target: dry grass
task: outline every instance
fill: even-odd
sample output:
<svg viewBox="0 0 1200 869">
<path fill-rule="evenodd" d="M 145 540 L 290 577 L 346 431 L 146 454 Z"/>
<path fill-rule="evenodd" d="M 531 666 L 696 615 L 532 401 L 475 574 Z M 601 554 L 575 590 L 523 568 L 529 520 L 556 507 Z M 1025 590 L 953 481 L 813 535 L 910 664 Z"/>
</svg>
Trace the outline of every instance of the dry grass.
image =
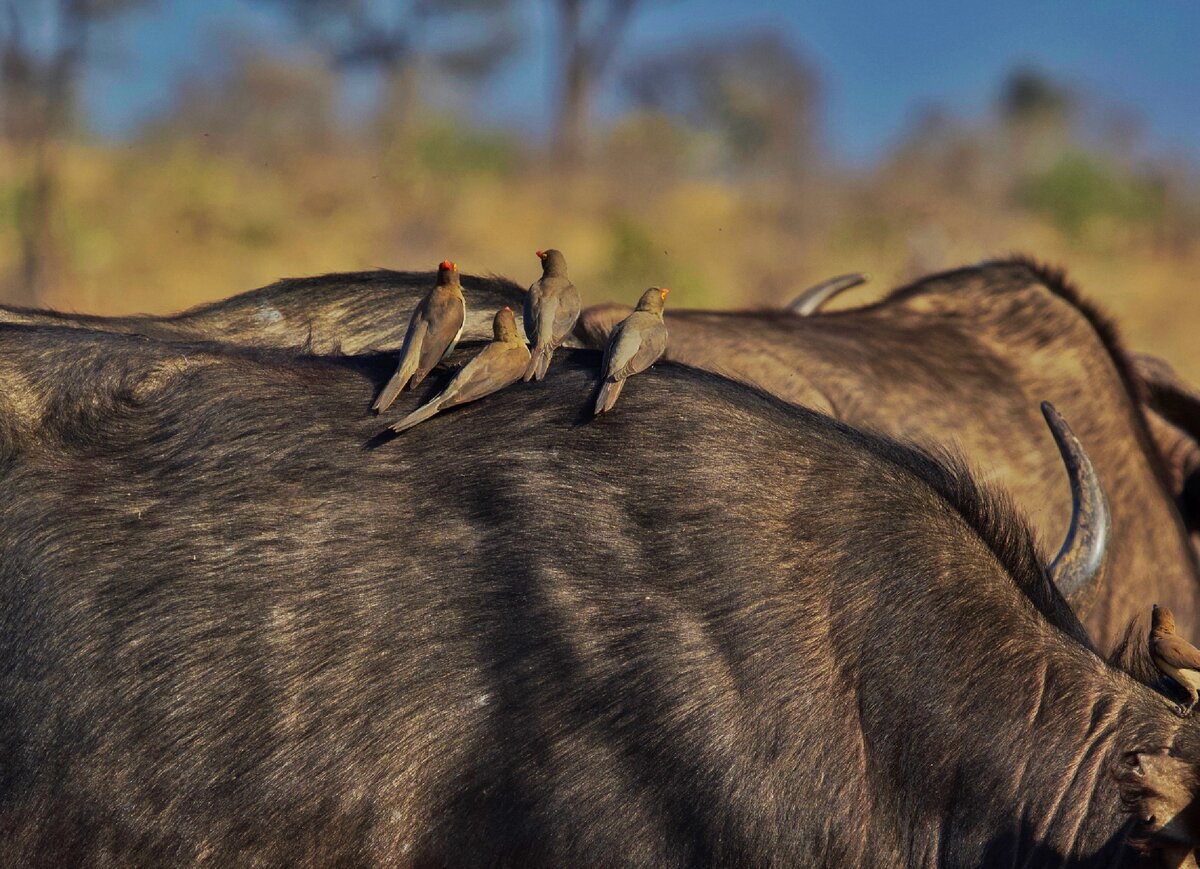
<svg viewBox="0 0 1200 869">
<path fill-rule="evenodd" d="M 332 153 L 294 153 L 279 161 L 258 162 L 215 153 L 199 143 L 172 142 L 110 147 L 74 145 L 66 156 L 56 236 L 61 252 L 47 306 L 98 313 L 169 312 L 268 283 L 280 277 L 375 267 L 422 268 L 450 256 L 467 272 L 498 272 L 525 283 L 538 274 L 534 249 L 553 245 L 567 252 L 575 279 L 590 300 L 634 299 L 650 283 L 672 287 L 672 305 L 730 307 L 783 302 L 809 283 L 837 272 L 864 269 L 875 281 L 845 303 L 868 299 L 918 272 L 1019 250 L 1067 267 L 1074 280 L 1117 318 L 1130 345 L 1166 356 L 1193 381 L 1200 382 L 1200 310 L 1190 284 L 1200 260 L 1196 243 L 1164 253 L 1102 227 L 1085 242 L 1069 240 L 1042 219 L 1003 203 L 923 193 L 919 187 L 895 193 L 834 181 L 809 183 L 805 188 L 678 176 L 618 164 L 565 180 L 525 154 L 500 171 L 430 164 L 402 147 L 381 156 L 343 147 Z M 0 159 L 0 207 L 9 208 L 21 182 L 19 159 Z M 0 273 L 16 266 L 17 240 L 11 219 L 0 226 Z"/>
</svg>

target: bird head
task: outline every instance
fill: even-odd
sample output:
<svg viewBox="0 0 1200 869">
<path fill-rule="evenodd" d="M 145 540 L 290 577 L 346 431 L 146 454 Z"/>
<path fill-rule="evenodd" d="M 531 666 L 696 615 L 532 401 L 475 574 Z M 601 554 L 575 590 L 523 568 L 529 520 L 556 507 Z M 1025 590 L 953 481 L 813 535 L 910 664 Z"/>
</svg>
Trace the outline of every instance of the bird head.
<svg viewBox="0 0 1200 869">
<path fill-rule="evenodd" d="M 1173 613 L 1169 608 L 1155 604 L 1152 608 L 1152 630 L 1170 633 L 1174 632 L 1176 628 Z"/>
<path fill-rule="evenodd" d="M 666 296 L 670 293 L 668 288 L 653 287 L 646 290 L 641 297 L 637 306 L 637 310 L 642 311 L 647 311 L 661 314 L 664 308 Z"/>
<path fill-rule="evenodd" d="M 546 249 L 537 251 L 537 255 L 542 260 L 543 272 L 544 275 L 553 275 L 566 276 L 566 267 L 565 258 L 559 250 L 555 249 Z"/>
<path fill-rule="evenodd" d="M 458 271 L 456 263 L 448 260 L 444 260 L 439 264 L 438 273 L 438 284 L 443 286 L 450 285 L 454 285 L 458 283 Z"/>
<path fill-rule="evenodd" d="M 511 308 L 506 306 L 498 311 L 494 316 L 493 327 L 494 341 L 502 341 L 506 342 L 519 341 L 519 335 L 514 313 Z"/>
</svg>

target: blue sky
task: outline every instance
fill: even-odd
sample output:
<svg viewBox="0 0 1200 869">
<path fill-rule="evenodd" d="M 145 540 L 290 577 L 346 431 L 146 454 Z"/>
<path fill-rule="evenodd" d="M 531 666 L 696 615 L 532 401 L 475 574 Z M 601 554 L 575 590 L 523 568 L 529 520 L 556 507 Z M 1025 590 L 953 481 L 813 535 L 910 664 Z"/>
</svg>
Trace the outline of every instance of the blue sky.
<svg viewBox="0 0 1200 869">
<path fill-rule="evenodd" d="M 830 2 L 773 2 L 769 0 L 643 0 L 623 52 L 625 58 L 672 48 L 691 39 L 737 31 L 773 29 L 783 33 L 820 69 L 827 148 L 848 163 L 870 160 L 895 142 L 916 110 L 936 102 L 968 116 L 984 113 L 1005 73 L 1016 65 L 1034 65 L 1099 98 L 1134 107 L 1144 118 L 1149 148 L 1200 156 L 1200 1 L 1160 0 L 1150 3 L 1110 0 L 1007 0 L 1000 2 L 869 0 Z M 102 64 L 86 85 L 94 124 L 108 135 L 118 135 L 168 102 L 179 77 L 220 63 L 216 46 L 239 33 L 287 48 L 291 33 L 271 6 L 258 0 L 160 0 L 154 9 L 128 17 L 103 47 Z M 490 87 L 474 97 L 480 114 L 490 121 L 543 133 L 550 115 L 549 40 L 553 30 L 547 0 L 519 0 L 525 46 Z M 611 109 L 616 98 L 610 90 L 600 105 Z"/>
</svg>

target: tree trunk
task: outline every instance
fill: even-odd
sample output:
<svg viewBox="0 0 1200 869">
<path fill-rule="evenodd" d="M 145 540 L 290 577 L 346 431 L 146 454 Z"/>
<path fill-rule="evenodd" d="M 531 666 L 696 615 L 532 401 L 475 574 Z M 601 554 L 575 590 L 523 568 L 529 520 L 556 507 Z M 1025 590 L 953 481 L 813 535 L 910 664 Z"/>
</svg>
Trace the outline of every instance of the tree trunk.
<svg viewBox="0 0 1200 869">
<path fill-rule="evenodd" d="M 17 214 L 17 222 L 20 241 L 20 263 L 16 284 L 8 295 L 14 304 L 35 307 L 42 303 L 49 287 L 50 262 L 53 255 L 53 242 L 51 228 L 55 171 L 53 167 L 54 159 L 49 152 L 52 146 L 43 139 L 32 144 L 33 151 L 28 186 L 24 192 Z"/>
<path fill-rule="evenodd" d="M 19 304 L 34 306 L 42 304 L 52 281 L 56 248 L 54 229 L 62 141 L 70 126 L 75 98 L 75 90 L 86 47 L 88 23 L 86 8 L 76 0 L 59 0 L 58 43 L 40 86 L 41 94 L 34 94 L 36 118 L 33 133 L 27 145 L 31 163 L 28 188 L 18 215 L 18 229 L 21 245 L 18 285 L 10 295 Z"/>
<path fill-rule="evenodd" d="M 377 127 L 385 148 L 390 147 L 398 140 L 415 132 L 421 102 L 420 85 L 420 72 L 415 58 L 407 55 L 404 60 L 388 66 L 383 71 L 383 82 Z"/>
<path fill-rule="evenodd" d="M 582 31 L 582 0 L 559 0 L 560 35 L 558 49 L 561 68 L 559 102 L 554 146 L 556 161 L 563 167 L 574 168 L 582 163 L 586 146 L 588 117 L 593 80 L 593 71 L 589 53 Z"/>
</svg>

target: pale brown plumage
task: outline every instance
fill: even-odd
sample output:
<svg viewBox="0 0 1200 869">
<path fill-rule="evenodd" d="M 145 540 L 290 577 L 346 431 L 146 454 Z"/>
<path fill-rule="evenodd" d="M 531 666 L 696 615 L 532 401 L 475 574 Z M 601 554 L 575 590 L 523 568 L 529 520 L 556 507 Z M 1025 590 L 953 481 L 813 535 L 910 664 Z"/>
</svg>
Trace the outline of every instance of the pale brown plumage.
<svg viewBox="0 0 1200 869">
<path fill-rule="evenodd" d="M 445 409 L 473 401 L 505 388 L 520 379 L 530 359 L 530 353 L 520 336 L 512 309 L 505 307 L 495 315 L 493 326 L 494 339 L 459 371 L 445 388 L 427 403 L 391 427 L 391 431 L 400 432 L 430 418 Z"/>
<path fill-rule="evenodd" d="M 627 378 L 645 370 L 662 356 L 667 347 L 667 332 L 663 319 L 663 308 L 668 290 L 664 288 L 650 288 L 642 296 L 635 310 L 614 328 L 606 348 L 602 368 L 603 381 L 597 397 L 594 413 L 598 415 L 611 409 L 615 404 Z"/>
<path fill-rule="evenodd" d="M 456 265 L 448 260 L 440 263 L 436 285 L 414 310 L 401 351 L 397 370 L 373 405 L 373 409 L 377 414 L 387 409 L 406 385 L 415 388 L 440 361 L 452 352 L 462 332 L 466 316 L 466 306 Z"/>
<path fill-rule="evenodd" d="M 524 303 L 524 328 L 531 344 L 531 360 L 523 376 L 525 381 L 535 378 L 540 381 L 545 375 L 554 352 L 571 333 L 581 309 L 581 299 L 579 291 L 568 278 L 565 258 L 559 250 L 537 251 L 537 255 L 542 261 L 544 275 L 530 287 Z"/>
<path fill-rule="evenodd" d="M 1174 616 L 1169 609 L 1155 605 L 1152 611 L 1152 626 L 1150 638 L 1150 650 L 1155 666 L 1188 692 L 1190 703 L 1179 708 L 1180 714 L 1189 714 L 1200 698 L 1200 650 L 1175 634 Z"/>
</svg>

